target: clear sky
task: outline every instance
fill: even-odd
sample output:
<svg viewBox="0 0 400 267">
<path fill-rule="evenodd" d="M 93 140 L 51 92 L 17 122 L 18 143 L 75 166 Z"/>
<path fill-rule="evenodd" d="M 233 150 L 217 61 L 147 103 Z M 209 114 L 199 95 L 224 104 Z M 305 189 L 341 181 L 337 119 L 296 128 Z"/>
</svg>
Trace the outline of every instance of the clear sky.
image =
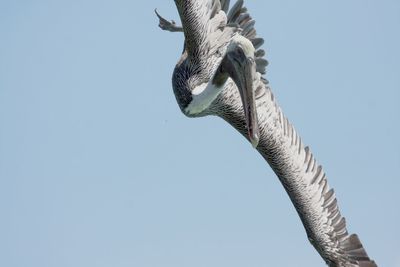
<svg viewBox="0 0 400 267">
<path fill-rule="evenodd" d="M 317 253 L 308 242 L 303 228 L 292 205 L 277 178 L 263 160 L 235 130 L 218 118 L 189 119 L 180 113 L 171 89 L 171 74 L 182 50 L 183 35 L 159 31 L 153 10 L 156 6 L 164 16 L 179 21 L 173 1 L 158 0 L 142 1 L 116 0 L 112 1 L 76 0 L 53 1 L 39 0 L 12 1 L 2 0 L 0 7 L 0 266 L 9 267 L 196 267 L 325 266 Z M 396 0 L 305 0 L 246 1 L 247 5 L 256 21 L 259 35 L 264 37 L 269 64 L 267 77 L 281 106 L 325 169 L 331 185 L 335 188 L 342 213 L 347 219 L 349 231 L 358 233 L 369 254 L 381 266 L 400 267 L 400 125 L 400 2 Z"/>
</svg>

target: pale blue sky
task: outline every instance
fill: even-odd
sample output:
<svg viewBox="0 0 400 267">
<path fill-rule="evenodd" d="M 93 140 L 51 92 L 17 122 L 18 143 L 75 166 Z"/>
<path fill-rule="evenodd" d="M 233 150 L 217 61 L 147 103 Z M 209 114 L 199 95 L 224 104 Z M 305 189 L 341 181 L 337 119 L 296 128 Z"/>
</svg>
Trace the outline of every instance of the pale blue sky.
<svg viewBox="0 0 400 267">
<path fill-rule="evenodd" d="M 172 92 L 171 74 L 182 49 L 183 35 L 159 31 L 153 10 L 156 6 L 165 17 L 179 21 L 173 0 L 133 1 L 122 0 L 106 1 L 83 0 L 77 1 L 19 1 L 1 0 L 0 8 L 0 266 L 9 267 L 199 267 L 324 266 L 322 260 L 308 242 L 300 221 L 285 192 L 268 166 L 244 139 L 222 120 L 215 118 L 189 119 L 181 114 Z M 259 35 L 264 37 L 269 65 L 267 76 L 282 108 L 325 168 L 331 185 L 335 188 L 342 213 L 347 219 L 349 231 L 358 233 L 371 257 L 381 266 L 400 267 L 400 143 L 399 108 L 400 92 L 400 2 L 396 0 L 318 0 L 299 1 L 295 0 L 264 1 L 246 0 L 247 5 L 256 21 Z"/>
</svg>

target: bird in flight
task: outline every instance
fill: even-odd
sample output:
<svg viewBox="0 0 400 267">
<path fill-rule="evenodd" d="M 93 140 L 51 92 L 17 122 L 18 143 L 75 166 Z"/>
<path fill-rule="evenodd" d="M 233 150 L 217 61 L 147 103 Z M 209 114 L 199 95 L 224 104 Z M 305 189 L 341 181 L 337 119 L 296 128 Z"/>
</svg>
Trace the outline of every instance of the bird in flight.
<svg viewBox="0 0 400 267">
<path fill-rule="evenodd" d="M 278 177 L 289 196 L 304 226 L 309 240 L 327 264 L 332 267 L 377 267 L 376 263 L 370 259 L 357 235 L 348 233 L 345 220 L 340 213 L 334 191 L 328 184 L 324 170 L 317 162 L 308 146 L 304 145 L 298 134 L 281 110 L 264 75 L 267 64 L 264 50 L 260 48 L 264 40 L 256 35 L 255 21 L 250 15 L 242 0 L 238 0 L 231 8 L 229 0 L 175 0 L 182 26 L 177 25 L 173 20 L 169 21 L 156 12 L 159 19 L 159 26 L 164 30 L 172 32 L 183 32 L 185 38 L 183 52 L 173 72 L 172 83 L 174 93 L 181 111 L 189 117 L 200 117 L 210 115 L 218 116 L 230 124 L 244 136 L 269 164 Z"/>
</svg>

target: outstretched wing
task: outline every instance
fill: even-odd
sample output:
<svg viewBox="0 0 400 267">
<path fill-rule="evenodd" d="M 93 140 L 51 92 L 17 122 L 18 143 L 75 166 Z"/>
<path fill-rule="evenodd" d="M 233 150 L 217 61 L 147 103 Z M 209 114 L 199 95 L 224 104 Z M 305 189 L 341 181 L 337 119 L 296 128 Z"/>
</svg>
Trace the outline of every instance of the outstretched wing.
<svg viewBox="0 0 400 267">
<path fill-rule="evenodd" d="M 270 160 L 272 166 L 282 182 L 296 208 L 306 230 L 309 240 L 316 249 L 325 260 L 329 266 L 336 267 L 377 267 L 374 261 L 369 258 L 360 240 L 356 234 L 349 234 L 346 228 L 346 222 L 344 217 L 340 213 L 335 194 L 334 189 L 329 187 L 326 175 L 321 165 L 319 165 L 308 146 L 304 147 L 299 137 L 294 128 L 283 114 L 275 102 L 277 108 L 276 113 L 279 118 L 279 127 L 281 131 L 283 141 L 283 146 L 287 146 L 284 150 L 289 151 L 290 156 L 276 157 Z M 290 172 L 280 171 L 283 169 L 277 165 L 275 161 L 279 164 L 285 165 L 288 170 L 292 168 L 290 166 L 297 165 Z"/>
<path fill-rule="evenodd" d="M 274 158 L 260 151 L 267 159 L 283 183 L 299 214 L 303 223 L 310 241 L 325 260 L 330 266 L 347 267 L 376 267 L 375 262 L 370 259 L 356 234 L 347 233 L 345 218 L 341 216 L 335 195 L 334 190 L 329 188 L 325 174 L 321 166 L 316 161 L 308 147 L 304 147 L 294 128 L 283 114 L 275 101 L 266 80 L 262 78 L 255 94 L 260 98 L 265 95 L 264 99 L 269 98 L 275 110 L 273 113 L 278 117 L 278 127 L 281 138 L 286 139 L 282 143 L 290 146 L 286 149 L 296 152 L 290 154 L 290 159 L 288 155 Z M 260 48 L 264 41 L 258 37 L 255 28 L 255 23 L 244 5 L 243 0 L 238 0 L 229 10 L 229 1 L 220 0 L 223 11 L 227 13 L 227 26 L 237 26 L 240 30 L 241 34 L 252 42 L 256 50 L 257 71 L 264 75 L 268 61 L 264 58 L 265 52 Z M 282 167 L 277 165 L 282 164 L 288 166 L 293 165 L 293 162 L 302 162 L 301 167 L 294 171 L 293 177 L 289 177 L 280 170 Z M 303 188 L 298 192 L 284 182 L 290 179 L 297 179 Z M 304 207 L 305 204 L 313 207 Z M 264 110 L 261 106 L 259 112 Z"/>
<path fill-rule="evenodd" d="M 346 227 L 345 219 L 341 216 L 333 189 L 330 189 L 323 169 L 316 161 L 308 147 L 304 147 L 294 128 L 280 110 L 265 79 L 262 76 L 256 85 L 257 111 L 259 115 L 260 133 L 264 137 L 257 149 L 267 160 L 283 184 L 300 216 L 310 241 L 327 263 L 332 267 L 376 267 L 376 263 L 369 258 L 358 237 L 354 234 L 348 234 Z M 260 49 L 264 39 L 257 36 L 254 21 L 243 4 L 243 0 L 238 0 L 230 9 L 229 0 L 175 0 L 181 19 L 185 36 L 185 47 L 192 56 L 192 60 L 202 61 L 202 59 L 216 55 L 219 48 L 231 40 L 231 37 L 238 33 L 250 40 L 255 48 L 257 70 L 261 75 L 265 73 L 267 63 L 264 50 Z M 246 133 L 243 111 L 238 90 L 224 90 L 215 102 L 217 114 L 226 120 L 242 133 Z M 171 22 L 173 28 L 177 25 Z"/>
</svg>

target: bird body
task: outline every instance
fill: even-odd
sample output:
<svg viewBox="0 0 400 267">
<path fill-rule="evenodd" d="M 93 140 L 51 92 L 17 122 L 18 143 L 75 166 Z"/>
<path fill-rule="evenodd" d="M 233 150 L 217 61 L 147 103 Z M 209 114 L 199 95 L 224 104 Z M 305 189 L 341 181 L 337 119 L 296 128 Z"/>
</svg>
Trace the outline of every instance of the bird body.
<svg viewBox="0 0 400 267">
<path fill-rule="evenodd" d="M 305 146 L 295 129 L 284 115 L 275 98 L 267 81 L 263 76 L 267 62 L 263 57 L 265 53 L 260 47 L 264 41 L 256 35 L 253 20 L 243 5 L 243 1 L 239 0 L 229 10 L 229 0 L 175 0 L 184 27 L 179 28 L 174 23 L 170 23 L 157 14 L 162 28 L 173 31 L 183 31 L 185 35 L 185 45 L 183 53 L 175 68 L 172 79 L 174 92 L 178 103 L 183 113 L 190 117 L 213 115 L 221 117 L 248 139 L 268 163 L 276 174 L 287 192 L 296 209 L 305 228 L 309 240 L 329 266 L 346 267 L 371 267 L 378 266 L 368 256 L 357 236 L 348 234 L 344 217 L 340 213 L 334 191 L 329 187 L 325 173 L 314 157 L 309 148 Z"/>
</svg>

